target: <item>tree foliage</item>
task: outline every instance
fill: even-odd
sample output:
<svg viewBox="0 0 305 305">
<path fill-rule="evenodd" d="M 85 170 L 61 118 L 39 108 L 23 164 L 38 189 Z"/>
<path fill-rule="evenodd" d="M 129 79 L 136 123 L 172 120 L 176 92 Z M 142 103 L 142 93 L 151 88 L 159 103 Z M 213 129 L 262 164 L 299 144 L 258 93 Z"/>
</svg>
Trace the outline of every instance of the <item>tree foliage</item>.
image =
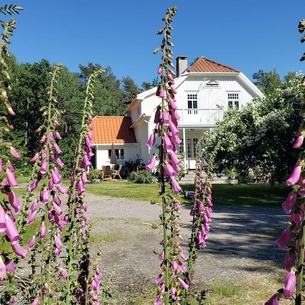
<svg viewBox="0 0 305 305">
<path fill-rule="evenodd" d="M 209 152 L 218 143 L 220 143 L 220 149 L 216 159 L 218 171 L 235 167 L 242 176 L 247 176 L 249 168 L 260 167 L 265 174 L 271 174 L 272 180 L 282 182 L 296 162 L 297 156 L 297 152 L 292 147 L 296 136 L 295 132 L 303 119 L 303 115 L 300 111 L 303 103 L 303 89 L 299 86 L 302 76 L 294 73 L 290 73 L 279 83 L 280 78 L 277 72 L 273 71 L 266 73 L 259 71 L 256 78 L 259 86 L 265 94 L 265 98 L 255 100 L 254 102 L 239 110 L 230 110 L 225 113 L 224 120 L 218 123 L 216 128 L 212 131 L 205 144 Z"/>
</svg>

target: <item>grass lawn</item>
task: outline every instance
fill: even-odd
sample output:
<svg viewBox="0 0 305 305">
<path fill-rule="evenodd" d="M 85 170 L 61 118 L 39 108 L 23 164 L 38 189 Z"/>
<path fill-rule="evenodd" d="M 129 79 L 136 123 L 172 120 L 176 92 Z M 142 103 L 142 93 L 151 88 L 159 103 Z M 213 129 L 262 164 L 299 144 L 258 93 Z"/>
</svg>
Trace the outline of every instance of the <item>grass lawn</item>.
<svg viewBox="0 0 305 305">
<path fill-rule="evenodd" d="M 235 185 L 219 184 L 213 184 L 213 201 L 214 205 L 237 206 L 251 207 L 252 206 L 263 206 L 270 207 L 281 206 L 282 203 L 286 198 L 291 189 L 285 185 L 277 185 L 273 186 L 266 184 L 239 184 Z M 88 192 L 96 195 L 127 198 L 132 198 L 136 200 L 143 200 L 160 202 L 161 198 L 159 194 L 159 184 L 138 184 L 128 181 L 104 181 L 100 183 L 87 184 L 86 189 Z M 183 191 L 194 191 L 194 185 L 187 184 L 185 185 L 181 185 Z M 184 198 L 184 194 L 180 194 L 180 202 L 186 204 L 192 204 L 191 200 Z"/>
</svg>

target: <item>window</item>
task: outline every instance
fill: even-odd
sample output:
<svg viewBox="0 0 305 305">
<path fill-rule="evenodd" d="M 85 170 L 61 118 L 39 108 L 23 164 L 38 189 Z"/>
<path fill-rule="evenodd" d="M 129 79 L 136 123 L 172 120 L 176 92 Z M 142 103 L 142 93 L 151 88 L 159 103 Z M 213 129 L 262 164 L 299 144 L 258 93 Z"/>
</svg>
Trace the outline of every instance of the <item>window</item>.
<svg viewBox="0 0 305 305">
<path fill-rule="evenodd" d="M 188 114 L 196 114 L 198 113 L 197 94 L 187 94 L 187 100 L 188 110 Z"/>
<path fill-rule="evenodd" d="M 198 140 L 197 138 L 188 138 L 187 141 L 187 157 L 190 158 L 195 158 L 196 156 L 196 151 Z"/>
<path fill-rule="evenodd" d="M 124 149 L 115 149 L 116 158 L 120 160 L 124 160 L 125 156 L 124 158 Z M 112 149 L 108 150 L 108 158 L 111 159 L 111 150 Z"/>
<path fill-rule="evenodd" d="M 239 93 L 228 93 L 228 108 L 234 108 L 239 109 Z"/>
</svg>

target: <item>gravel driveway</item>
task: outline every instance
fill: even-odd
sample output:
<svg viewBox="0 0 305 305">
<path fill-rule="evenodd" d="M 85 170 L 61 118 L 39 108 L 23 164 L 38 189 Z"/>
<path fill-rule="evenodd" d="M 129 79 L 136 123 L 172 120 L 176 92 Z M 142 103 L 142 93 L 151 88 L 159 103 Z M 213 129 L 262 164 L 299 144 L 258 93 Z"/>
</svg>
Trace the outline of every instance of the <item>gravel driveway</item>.
<svg viewBox="0 0 305 305">
<path fill-rule="evenodd" d="M 275 242 L 281 232 L 285 228 L 288 218 L 281 208 L 245 208 L 221 207 L 213 206 L 212 222 L 206 249 L 200 251 L 196 265 L 195 282 L 209 285 L 214 281 L 241 281 L 246 277 L 250 277 L 260 279 L 260 277 L 273 276 L 269 266 L 279 267 L 284 259 L 284 252 L 279 250 Z M 148 202 L 106 197 L 100 197 L 87 194 L 87 201 L 89 205 L 89 215 L 92 222 L 92 235 L 95 241 L 99 239 L 102 253 L 102 267 L 104 276 L 115 269 L 114 281 L 116 289 L 134 291 L 138 289 L 139 285 L 154 285 L 154 279 L 160 271 L 158 256 L 153 253 L 162 251 L 159 245 L 161 238 L 160 229 L 154 229 L 149 225 L 157 224 L 161 209 L 160 205 L 152 205 Z M 189 226 L 191 219 L 189 215 L 191 207 L 181 207 L 183 235 L 185 239 L 183 245 L 187 247 L 187 239 L 190 233 Z"/>
</svg>

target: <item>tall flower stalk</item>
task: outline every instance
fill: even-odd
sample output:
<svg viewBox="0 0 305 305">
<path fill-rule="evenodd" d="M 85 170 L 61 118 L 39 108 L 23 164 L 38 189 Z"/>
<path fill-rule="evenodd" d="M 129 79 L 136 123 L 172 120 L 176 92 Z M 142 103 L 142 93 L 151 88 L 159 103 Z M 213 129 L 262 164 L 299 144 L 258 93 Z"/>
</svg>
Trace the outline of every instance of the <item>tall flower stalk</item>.
<svg viewBox="0 0 305 305">
<path fill-rule="evenodd" d="M 60 159 L 61 150 L 58 143 L 61 137 L 57 129 L 59 125 L 59 112 L 56 107 L 57 105 L 57 92 L 56 88 L 57 78 L 61 70 L 61 65 L 55 66 L 51 74 L 51 79 L 48 91 L 48 104 L 40 109 L 44 118 L 44 121 L 37 131 L 41 134 L 40 145 L 37 152 L 30 161 L 33 163 L 33 168 L 30 181 L 27 192 L 24 197 L 24 204 L 18 222 L 19 227 L 24 232 L 26 226 L 39 221 L 39 231 L 31 237 L 29 241 L 24 241 L 30 251 L 30 256 L 29 263 L 31 267 L 31 275 L 30 273 L 31 285 L 26 286 L 25 293 L 26 298 L 30 301 L 37 299 L 51 305 L 55 298 L 54 293 L 54 288 L 58 283 L 54 281 L 60 254 L 63 247 L 62 237 L 65 221 L 63 217 L 63 213 L 61 195 L 66 192 L 62 184 L 60 171 L 63 165 Z M 37 261 L 44 262 L 38 265 Z"/>
<path fill-rule="evenodd" d="M 302 291 L 303 293 L 304 279 L 304 262 L 305 240 L 305 163 L 304 154 L 302 151 L 289 177 L 286 181 L 287 185 L 293 188 L 282 205 L 285 213 L 291 215 L 287 226 L 277 240 L 277 244 L 280 249 L 287 249 L 284 262 L 284 267 L 287 271 L 284 287 L 279 289 L 265 304 L 268 305 L 280 304 L 280 298 L 290 299 L 294 299 L 295 305 L 301 305 L 303 300 Z M 305 125 L 302 125 L 297 132 L 295 141 L 293 145 L 293 149 L 302 149 L 305 132 Z"/>
<path fill-rule="evenodd" d="M 65 261 L 67 268 L 67 272 L 65 296 L 65 304 L 86 304 L 87 297 L 93 294 L 88 294 L 88 286 L 90 258 L 88 245 L 89 241 L 89 235 L 87 209 L 87 205 L 85 202 L 85 185 L 88 181 L 87 176 L 91 164 L 89 159 L 93 156 L 92 149 L 92 113 L 94 94 L 93 96 L 94 81 L 105 70 L 99 70 L 91 74 L 88 80 L 86 90 L 86 94 L 84 102 L 80 136 L 78 146 L 76 149 L 75 161 L 71 178 L 71 182 L 69 190 L 68 205 L 68 212 L 67 216 L 69 225 L 67 233 L 68 237 L 67 254 Z M 96 299 L 93 304 L 98 304 Z M 98 272 L 99 268 L 96 268 L 96 272 Z M 97 280 L 93 282 L 97 285 Z M 77 274 L 75 270 L 79 271 Z"/>
<path fill-rule="evenodd" d="M 163 234 L 163 238 L 161 242 L 162 250 L 159 256 L 161 260 L 161 267 L 162 271 L 156 279 L 156 283 L 158 284 L 156 305 L 161 304 L 180 304 L 181 298 L 181 290 L 187 290 L 188 286 L 183 280 L 182 275 L 185 268 L 183 263 L 186 259 L 182 251 L 179 240 L 181 239 L 179 220 L 180 214 L 180 204 L 174 194 L 178 194 L 181 190 L 176 178 L 180 170 L 180 161 L 177 157 L 177 146 L 182 142 L 179 138 L 178 123 L 179 116 L 177 110 L 175 96 L 176 92 L 175 83 L 175 73 L 173 70 L 174 66 L 172 62 L 173 53 L 172 49 L 174 45 L 171 41 L 171 35 L 173 18 L 176 12 L 176 6 L 167 9 L 166 17 L 163 18 L 164 26 L 157 34 L 162 36 L 162 41 L 161 46 L 154 51 L 154 53 L 161 52 L 161 63 L 156 71 L 160 76 L 161 80 L 157 90 L 156 94 L 161 100 L 160 104 L 157 108 L 155 113 L 154 122 L 156 125 L 147 143 L 150 148 L 155 144 L 156 136 L 160 138 L 159 150 L 157 155 L 153 155 L 146 167 L 150 172 L 155 166 L 155 162 L 158 160 L 158 169 L 160 180 L 160 194 L 162 197 L 162 213 L 160 216 Z M 166 177 L 170 178 L 171 193 L 166 192 Z"/>
<path fill-rule="evenodd" d="M 193 198 L 193 206 L 191 212 L 192 219 L 191 230 L 191 236 L 189 244 L 189 255 L 187 263 L 187 267 L 185 273 L 185 282 L 189 285 L 191 285 L 195 270 L 194 269 L 199 249 L 205 248 L 207 236 L 210 229 L 211 216 L 212 212 L 212 190 L 213 170 L 214 162 L 219 146 L 220 145 L 216 145 L 208 160 L 208 166 L 205 173 L 203 166 L 206 159 L 202 154 L 203 148 L 203 138 L 201 138 L 196 147 L 196 165 L 195 188 L 195 192 Z"/>
</svg>

